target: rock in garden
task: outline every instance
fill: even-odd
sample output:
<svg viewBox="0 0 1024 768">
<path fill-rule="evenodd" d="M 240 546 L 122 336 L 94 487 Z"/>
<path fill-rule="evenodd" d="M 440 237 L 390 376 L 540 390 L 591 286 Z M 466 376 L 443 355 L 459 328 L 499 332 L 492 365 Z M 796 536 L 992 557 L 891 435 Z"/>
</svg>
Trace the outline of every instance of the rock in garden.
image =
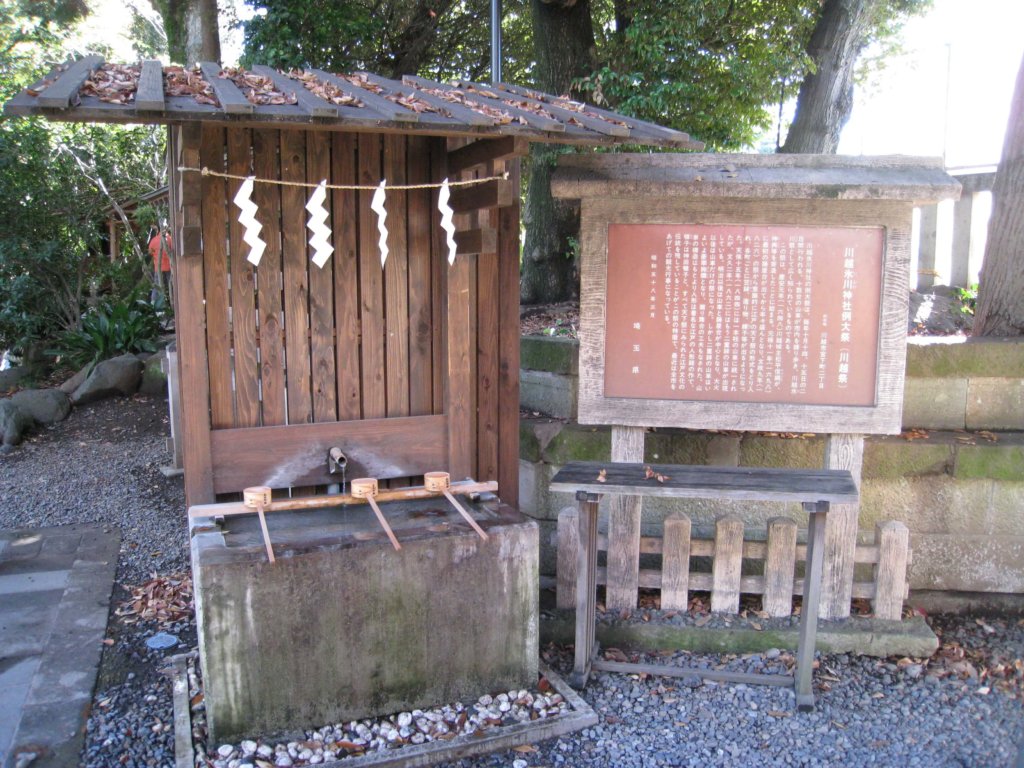
<svg viewBox="0 0 1024 768">
<path fill-rule="evenodd" d="M 71 402 L 68 396 L 59 389 L 32 389 L 18 392 L 11 397 L 12 401 L 32 416 L 36 423 L 45 425 L 64 420 L 69 414 L 71 410 Z"/>
<path fill-rule="evenodd" d="M 77 390 L 86 379 L 91 371 L 91 365 L 87 365 L 81 369 L 70 378 L 64 382 L 58 387 L 61 391 L 70 396 Z"/>
<path fill-rule="evenodd" d="M 161 367 L 166 353 L 162 350 L 157 353 L 146 357 L 144 361 L 144 367 L 138 391 L 143 394 L 152 395 L 165 395 L 167 391 L 167 377 Z"/>
<path fill-rule="evenodd" d="M 116 395 L 131 395 L 137 391 L 141 377 L 143 364 L 135 355 L 124 355 L 99 362 L 71 397 L 71 402 L 77 405 L 89 403 Z"/>
<path fill-rule="evenodd" d="M 17 366 L 0 371 L 0 393 L 8 391 L 18 385 L 20 381 L 28 375 L 30 371 L 28 367 L 24 366 Z"/>
<path fill-rule="evenodd" d="M 33 426 L 34 421 L 30 413 L 25 410 L 10 398 L 0 400 L 0 436 L 3 446 L 10 448 L 20 444 L 24 432 Z"/>
</svg>

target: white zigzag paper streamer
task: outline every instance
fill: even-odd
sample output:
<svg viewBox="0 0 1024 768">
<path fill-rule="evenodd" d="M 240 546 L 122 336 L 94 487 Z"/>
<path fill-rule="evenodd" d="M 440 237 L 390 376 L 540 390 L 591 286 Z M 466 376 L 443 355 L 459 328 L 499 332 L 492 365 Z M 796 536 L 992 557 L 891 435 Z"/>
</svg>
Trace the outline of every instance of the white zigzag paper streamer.
<svg viewBox="0 0 1024 768">
<path fill-rule="evenodd" d="M 454 210 L 449 206 L 450 192 L 449 184 L 447 178 L 445 178 L 440 189 L 438 199 L 438 208 L 441 214 L 441 227 L 447 234 L 448 256 L 448 261 L 449 265 L 453 265 L 456 257 L 455 226 L 453 222 L 453 218 Z"/>
<path fill-rule="evenodd" d="M 312 193 L 305 207 L 310 214 L 307 226 L 311 233 L 309 244 L 314 250 L 312 260 L 315 265 L 322 269 L 334 250 L 329 241 L 330 229 L 324 225 L 328 217 L 328 213 L 324 204 L 326 199 L 326 178 L 318 184 Z"/>
<path fill-rule="evenodd" d="M 238 219 L 239 223 L 244 227 L 243 241 L 250 246 L 250 252 L 246 259 L 255 266 L 259 264 L 267 244 L 259 236 L 263 225 L 257 221 L 256 216 L 259 207 L 251 200 L 255 177 L 250 175 L 242 183 L 232 202 L 241 209 Z"/>
<path fill-rule="evenodd" d="M 379 243 L 379 247 L 381 255 L 381 267 L 383 268 L 389 254 L 389 249 L 387 245 L 387 241 L 388 231 L 386 225 L 386 221 L 387 213 L 385 207 L 385 195 L 386 179 L 381 181 L 373 196 L 371 204 L 371 209 L 378 214 L 378 229 L 380 234 Z"/>
</svg>

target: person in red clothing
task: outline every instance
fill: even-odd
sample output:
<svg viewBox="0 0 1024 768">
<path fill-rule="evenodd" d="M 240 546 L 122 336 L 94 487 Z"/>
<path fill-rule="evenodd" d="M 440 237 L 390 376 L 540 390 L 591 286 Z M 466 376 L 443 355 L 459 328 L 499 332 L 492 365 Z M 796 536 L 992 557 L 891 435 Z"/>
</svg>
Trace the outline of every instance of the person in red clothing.
<svg viewBox="0 0 1024 768">
<path fill-rule="evenodd" d="M 165 227 L 151 237 L 148 245 L 148 249 L 153 261 L 155 284 L 169 297 L 171 274 L 171 256 L 173 244 L 169 233 Z"/>
</svg>

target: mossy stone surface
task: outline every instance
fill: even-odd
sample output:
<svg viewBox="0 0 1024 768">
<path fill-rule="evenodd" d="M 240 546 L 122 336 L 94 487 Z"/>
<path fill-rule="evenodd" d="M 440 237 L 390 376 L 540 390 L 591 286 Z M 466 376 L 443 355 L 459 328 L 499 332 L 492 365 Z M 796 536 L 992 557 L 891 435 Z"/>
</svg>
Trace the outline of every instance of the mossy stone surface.
<svg viewBox="0 0 1024 768">
<path fill-rule="evenodd" d="M 988 478 L 1000 480 L 1024 482 L 1024 445 L 1018 444 L 1014 445 L 980 444 L 958 446 L 954 474 L 958 478 Z"/>
<path fill-rule="evenodd" d="M 585 426 L 572 423 L 565 425 L 550 441 L 543 450 L 543 461 L 560 466 L 572 461 L 609 461 L 611 453 L 611 429 Z"/>
<path fill-rule="evenodd" d="M 578 375 L 578 359 L 579 345 L 577 340 L 554 337 L 534 336 L 522 336 L 520 343 L 520 368 L 528 370 L 535 370 L 568 375 Z"/>
<path fill-rule="evenodd" d="M 898 438 L 867 439 L 865 446 L 862 473 L 863 478 L 893 478 L 948 474 L 952 469 L 955 452 L 952 444 L 902 440 Z"/>
<path fill-rule="evenodd" d="M 1024 340 L 1014 339 L 999 339 L 969 338 L 952 341 L 945 339 L 920 343 L 915 340 L 908 344 L 906 372 L 908 377 L 1024 377 Z"/>
</svg>

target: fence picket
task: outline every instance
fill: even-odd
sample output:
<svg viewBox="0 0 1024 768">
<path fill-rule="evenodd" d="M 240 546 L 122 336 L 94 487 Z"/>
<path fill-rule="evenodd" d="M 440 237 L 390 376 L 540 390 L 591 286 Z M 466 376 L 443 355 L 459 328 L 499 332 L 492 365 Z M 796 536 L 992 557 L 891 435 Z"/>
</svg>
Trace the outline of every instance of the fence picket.
<svg viewBox="0 0 1024 768">
<path fill-rule="evenodd" d="M 763 610 L 773 617 L 791 616 L 796 554 L 797 524 L 793 519 L 782 517 L 776 517 L 768 520 L 767 550 L 764 571 L 765 582 L 763 600 Z"/>
<path fill-rule="evenodd" d="M 556 605 L 558 609 L 571 609 L 575 607 L 579 549 L 580 545 L 578 522 L 578 509 L 574 507 L 567 507 L 559 511 L 557 525 L 557 551 L 556 576 L 557 580 Z"/>
<path fill-rule="evenodd" d="M 690 517 L 677 511 L 670 514 L 665 521 L 664 530 L 661 593 L 661 609 L 666 610 L 686 610 L 688 605 L 691 523 Z"/>
<path fill-rule="evenodd" d="M 742 559 L 742 551 L 744 524 L 742 519 L 735 515 L 726 515 L 716 520 L 715 553 L 713 562 L 711 600 L 711 611 L 717 613 L 736 613 L 739 609 L 740 586 Z"/>
</svg>

